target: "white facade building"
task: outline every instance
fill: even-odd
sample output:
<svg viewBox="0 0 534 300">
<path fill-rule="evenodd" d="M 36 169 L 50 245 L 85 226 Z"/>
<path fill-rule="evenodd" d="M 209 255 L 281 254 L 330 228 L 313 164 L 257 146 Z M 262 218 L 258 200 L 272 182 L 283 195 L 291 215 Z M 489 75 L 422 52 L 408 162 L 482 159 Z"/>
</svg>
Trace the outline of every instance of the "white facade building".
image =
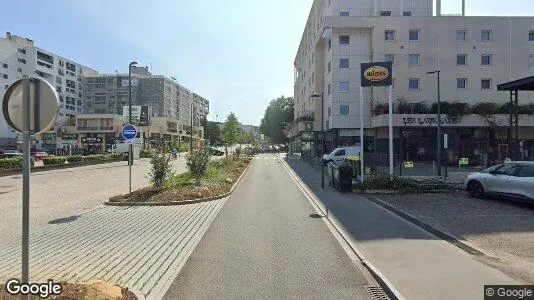
<svg viewBox="0 0 534 300">
<path fill-rule="evenodd" d="M 72 116 L 83 113 L 83 90 L 82 77 L 89 75 L 96 75 L 97 71 L 43 49 L 34 46 L 34 42 L 29 39 L 13 35 L 8 32 L 5 38 L 0 38 L 0 99 L 2 99 L 7 88 L 15 81 L 22 78 L 23 74 L 43 79 L 47 81 L 56 88 L 60 98 L 60 115 L 67 116 Z M 17 134 L 10 129 L 2 116 L 0 116 L 0 146 L 16 146 L 16 140 Z"/>
<path fill-rule="evenodd" d="M 315 133 L 325 128 L 327 151 L 338 145 L 359 143 L 360 117 L 364 117 L 365 146 L 382 153 L 387 153 L 387 119 L 382 116 L 380 110 L 388 101 L 388 91 L 386 87 L 364 88 L 363 99 L 360 99 L 360 64 L 370 62 L 393 61 L 393 98 L 395 114 L 405 114 L 400 105 L 415 108 L 426 107 L 430 109 L 437 100 L 437 77 L 426 72 L 437 70 L 441 72 L 441 101 L 471 106 L 481 103 L 505 104 L 510 100 L 507 92 L 497 91 L 496 85 L 532 75 L 534 71 L 534 17 L 480 17 L 460 15 L 450 16 L 433 16 L 433 0 L 314 0 L 294 63 L 295 125 L 291 132 L 296 150 L 306 150 L 312 156 L 321 151 L 316 147 L 321 136 Z M 503 143 L 507 124 L 500 124 L 493 133 L 487 130 L 488 124 L 483 122 L 466 134 L 466 129 L 473 128 L 460 119 L 449 132 L 463 137 L 451 141 L 455 152 L 447 154 L 454 160 L 460 154 L 467 155 L 487 151 L 492 145 L 488 139 L 494 139 L 497 147 Z M 435 141 L 435 137 L 425 142 L 415 142 L 420 135 L 433 135 L 412 129 L 411 140 L 404 135 L 405 121 L 395 125 L 395 152 L 405 158 L 400 148 L 426 148 L 430 160 L 433 154 L 430 143 Z M 526 148 L 534 149 L 534 125 L 522 122 L 519 139 L 525 142 L 524 151 L 529 158 Z M 519 105 L 525 105 L 534 102 L 534 92 L 520 92 Z M 423 111 L 418 115 L 412 111 L 408 117 L 427 117 L 431 111 Z M 473 145 L 476 134 L 481 144 L 475 143 L 474 150 L 465 145 L 469 139 Z M 313 120 L 313 133 L 305 130 L 305 122 Z M 324 94 L 324 104 L 319 97 L 310 97 L 313 93 Z M 509 148 L 500 150 L 499 156 L 506 156 Z M 360 112 L 360 101 L 364 101 L 364 111 Z M 429 124 L 429 129 L 436 128 Z"/>
</svg>

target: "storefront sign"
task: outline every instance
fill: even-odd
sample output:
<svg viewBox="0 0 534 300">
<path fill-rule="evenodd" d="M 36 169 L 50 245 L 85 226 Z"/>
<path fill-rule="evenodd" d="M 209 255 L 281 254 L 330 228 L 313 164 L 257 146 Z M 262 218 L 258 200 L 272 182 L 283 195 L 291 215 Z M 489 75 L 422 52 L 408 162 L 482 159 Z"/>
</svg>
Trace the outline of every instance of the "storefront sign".
<svg viewBox="0 0 534 300">
<path fill-rule="evenodd" d="M 429 126 L 437 126 L 438 121 L 438 117 L 403 117 L 403 122 L 405 126 L 408 125 Z M 459 124 L 463 121 L 461 117 L 441 117 L 440 119 L 440 123 L 441 125 L 446 124 Z"/>
<path fill-rule="evenodd" d="M 469 163 L 469 159 L 467 158 L 460 158 L 459 161 L 459 165 L 468 165 Z"/>
<path fill-rule="evenodd" d="M 404 162 L 404 168 L 412 168 L 414 167 L 414 163 L 411 161 L 406 161 L 408 162 Z"/>
<path fill-rule="evenodd" d="M 391 62 L 376 62 L 372 63 L 361 63 L 361 87 L 376 86 L 388 86 L 392 85 L 392 66 Z"/>
<path fill-rule="evenodd" d="M 313 131 L 313 123 L 315 122 L 311 121 L 307 121 L 305 122 L 304 123 L 304 131 Z"/>
<path fill-rule="evenodd" d="M 513 161 L 509 158 L 505 158 L 504 163 L 510 163 Z"/>
<path fill-rule="evenodd" d="M 61 138 L 64 140 L 78 140 L 78 134 L 63 134 L 62 133 Z"/>
<path fill-rule="evenodd" d="M 93 144 L 98 144 L 102 143 L 102 138 L 100 137 L 82 137 L 81 140 L 82 143 Z"/>
</svg>

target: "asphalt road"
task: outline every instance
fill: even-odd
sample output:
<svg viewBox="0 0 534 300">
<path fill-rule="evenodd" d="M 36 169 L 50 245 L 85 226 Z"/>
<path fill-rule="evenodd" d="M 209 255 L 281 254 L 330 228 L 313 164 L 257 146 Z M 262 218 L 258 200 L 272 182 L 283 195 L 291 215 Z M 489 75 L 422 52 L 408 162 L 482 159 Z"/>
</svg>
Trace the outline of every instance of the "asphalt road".
<svg viewBox="0 0 534 300">
<path fill-rule="evenodd" d="M 51 223 L 61 222 L 62 219 L 76 216 L 100 204 L 115 195 L 128 193 L 128 169 L 127 162 L 117 162 L 113 163 L 34 173 L 31 176 L 30 205 L 30 227 L 33 232 Z M 20 237 L 21 232 L 22 200 L 22 174 L 8 177 L 0 177 L 0 245 Z M 149 185 L 150 163 L 148 159 L 136 160 L 132 168 L 132 190 Z M 178 171 L 185 171 L 185 160 L 183 156 L 173 161 L 173 170 Z"/>
<path fill-rule="evenodd" d="M 273 154 L 258 155 L 220 212 L 168 291 L 164 299 L 278 299 L 285 298 L 312 299 L 370 299 L 363 287 L 367 282 L 366 277 L 357 268 L 319 217 Z"/>
</svg>

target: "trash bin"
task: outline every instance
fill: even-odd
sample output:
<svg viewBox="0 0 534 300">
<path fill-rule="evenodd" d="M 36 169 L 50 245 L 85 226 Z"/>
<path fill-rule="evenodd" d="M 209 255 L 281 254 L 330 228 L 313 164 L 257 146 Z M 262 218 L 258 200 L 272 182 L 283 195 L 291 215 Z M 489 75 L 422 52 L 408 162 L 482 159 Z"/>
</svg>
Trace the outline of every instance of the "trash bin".
<svg viewBox="0 0 534 300">
<path fill-rule="evenodd" d="M 332 174 L 332 186 L 341 191 L 350 191 L 352 188 L 352 166 L 347 164 L 331 164 Z"/>
<path fill-rule="evenodd" d="M 333 169 L 335 164 L 332 162 L 327 164 L 327 174 L 328 184 L 329 186 L 333 186 Z"/>
</svg>

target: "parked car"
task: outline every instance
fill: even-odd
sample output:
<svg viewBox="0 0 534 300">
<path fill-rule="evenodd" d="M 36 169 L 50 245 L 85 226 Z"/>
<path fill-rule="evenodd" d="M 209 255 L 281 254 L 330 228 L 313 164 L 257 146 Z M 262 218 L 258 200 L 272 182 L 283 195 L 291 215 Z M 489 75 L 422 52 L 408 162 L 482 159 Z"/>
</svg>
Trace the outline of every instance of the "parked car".
<svg viewBox="0 0 534 300">
<path fill-rule="evenodd" d="M 220 156 L 224 155 L 224 152 L 216 149 L 212 147 L 206 147 L 206 149 L 212 154 L 210 155 Z"/>
<path fill-rule="evenodd" d="M 51 155 L 46 152 L 42 151 L 37 151 L 39 152 L 35 152 L 32 154 L 33 158 L 37 160 L 41 160 L 45 158 L 53 156 L 54 155 Z"/>
<path fill-rule="evenodd" d="M 334 149 L 331 153 L 323 155 L 322 160 L 325 165 L 331 162 L 338 163 L 343 161 L 346 157 L 350 155 L 350 156 L 354 155 L 356 156 L 360 155 L 361 149 L 361 147 L 357 146 L 342 146 L 344 147 L 339 147 Z"/>
<path fill-rule="evenodd" d="M 469 174 L 465 180 L 464 187 L 472 197 L 482 198 L 486 195 L 495 195 L 520 200 L 534 201 L 534 162 L 528 161 L 517 161 L 493 166 L 482 171 Z"/>
<path fill-rule="evenodd" d="M 23 156 L 23 153 L 22 153 L 17 150 L 5 150 L 2 155 L 2 158 L 16 157 L 20 157 Z"/>
</svg>

